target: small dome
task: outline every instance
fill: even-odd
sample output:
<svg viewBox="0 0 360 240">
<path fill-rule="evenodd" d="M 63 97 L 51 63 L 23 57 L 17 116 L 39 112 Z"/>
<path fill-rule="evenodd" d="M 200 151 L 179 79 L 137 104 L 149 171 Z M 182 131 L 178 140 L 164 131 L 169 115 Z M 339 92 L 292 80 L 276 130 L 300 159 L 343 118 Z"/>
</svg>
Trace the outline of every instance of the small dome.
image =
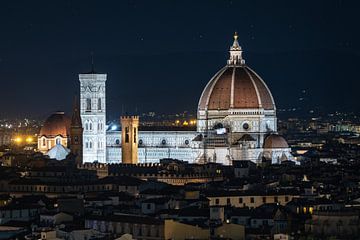
<svg viewBox="0 0 360 240">
<path fill-rule="evenodd" d="M 287 142 L 281 135 L 275 134 L 271 134 L 265 138 L 264 144 L 264 148 L 289 148 L 289 146 Z"/>
<path fill-rule="evenodd" d="M 65 137 L 69 136 L 70 130 L 69 132 L 71 122 L 70 118 L 65 115 L 64 112 L 57 112 L 48 117 L 40 131 L 40 136 L 53 137 L 60 135 L 63 137 Z"/>
</svg>

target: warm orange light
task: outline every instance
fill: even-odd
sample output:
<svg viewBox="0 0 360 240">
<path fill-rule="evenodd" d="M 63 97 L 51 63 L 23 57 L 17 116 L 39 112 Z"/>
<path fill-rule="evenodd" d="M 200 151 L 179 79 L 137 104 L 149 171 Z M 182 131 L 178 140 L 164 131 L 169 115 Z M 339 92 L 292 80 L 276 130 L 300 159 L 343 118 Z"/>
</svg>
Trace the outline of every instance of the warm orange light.
<svg viewBox="0 0 360 240">
<path fill-rule="evenodd" d="M 31 137 L 27 137 L 26 140 L 27 143 L 32 143 L 33 142 L 33 138 Z"/>
<path fill-rule="evenodd" d="M 313 214 L 313 207 L 310 207 L 309 209 L 309 213 L 312 214 Z"/>
<path fill-rule="evenodd" d="M 190 124 L 186 121 L 184 121 L 183 124 L 184 126 L 188 126 Z"/>
<path fill-rule="evenodd" d="M 190 125 L 195 125 L 196 124 L 196 120 L 190 120 Z"/>
<path fill-rule="evenodd" d="M 21 143 L 22 142 L 22 138 L 21 137 L 17 137 L 13 140 L 17 143 Z"/>
<path fill-rule="evenodd" d="M 180 123 L 180 120 L 176 120 L 175 123 L 178 124 Z"/>
</svg>

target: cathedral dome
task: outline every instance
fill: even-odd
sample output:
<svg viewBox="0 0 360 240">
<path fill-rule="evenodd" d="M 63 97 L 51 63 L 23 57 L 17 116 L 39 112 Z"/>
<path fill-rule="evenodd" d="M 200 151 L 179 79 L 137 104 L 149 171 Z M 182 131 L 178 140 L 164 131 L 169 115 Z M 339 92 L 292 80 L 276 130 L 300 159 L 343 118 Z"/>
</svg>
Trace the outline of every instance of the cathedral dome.
<svg viewBox="0 0 360 240">
<path fill-rule="evenodd" d="M 218 72 L 209 82 L 203 91 L 199 101 L 198 110 L 217 110 L 240 109 L 254 109 L 275 110 L 275 104 L 271 92 L 265 83 L 252 69 L 247 66 L 242 58 L 242 50 L 237 41 L 237 35 L 235 35 L 233 45 L 230 49 L 230 58 L 227 65 Z"/>
<path fill-rule="evenodd" d="M 60 135 L 63 137 L 65 137 L 69 136 L 70 130 L 69 131 L 71 122 L 70 118 L 65 115 L 64 112 L 56 112 L 48 117 L 44 123 L 44 124 L 40 131 L 40 136 L 52 137 Z"/>
<path fill-rule="evenodd" d="M 276 134 L 272 134 L 268 136 L 267 136 L 264 142 L 264 148 L 289 148 L 289 146 L 287 142 L 281 135 Z"/>
</svg>

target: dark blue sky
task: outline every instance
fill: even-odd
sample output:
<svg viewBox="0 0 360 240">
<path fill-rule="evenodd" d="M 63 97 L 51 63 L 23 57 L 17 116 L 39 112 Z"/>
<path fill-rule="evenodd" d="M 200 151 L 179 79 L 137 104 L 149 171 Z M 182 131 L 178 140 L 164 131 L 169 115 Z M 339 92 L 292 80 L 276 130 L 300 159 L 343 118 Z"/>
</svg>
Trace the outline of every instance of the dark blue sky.
<svg viewBox="0 0 360 240">
<path fill-rule="evenodd" d="M 202 89 L 215 72 L 225 64 L 234 31 L 238 31 L 240 44 L 243 48 L 246 61 L 266 82 L 272 91 L 278 108 L 286 108 L 299 105 L 300 90 L 306 89 L 306 107 L 360 112 L 358 68 L 360 64 L 359 55 L 359 18 L 360 1 L 255 1 L 229 1 L 225 0 L 211 1 L 148 1 L 20 1 L 1 1 L 0 12 L 0 80 L 1 84 L 0 103 L 0 117 L 34 116 L 44 118 L 52 112 L 61 109 L 70 111 L 73 95 L 78 93 L 78 72 L 90 71 L 90 52 L 94 52 L 96 70 L 108 74 L 107 89 L 108 118 L 118 118 L 123 108 L 126 112 L 142 111 L 153 111 L 169 113 L 186 110 L 195 112 Z"/>
</svg>

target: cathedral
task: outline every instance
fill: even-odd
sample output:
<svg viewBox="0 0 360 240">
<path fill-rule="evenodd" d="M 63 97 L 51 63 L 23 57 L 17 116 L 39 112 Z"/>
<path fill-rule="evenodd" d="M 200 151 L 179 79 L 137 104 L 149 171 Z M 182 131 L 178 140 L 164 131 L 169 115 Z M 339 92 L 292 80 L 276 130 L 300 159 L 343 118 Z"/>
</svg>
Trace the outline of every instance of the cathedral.
<svg viewBox="0 0 360 240">
<path fill-rule="evenodd" d="M 106 120 L 106 83 L 107 75 L 97 73 L 93 70 L 88 73 L 79 74 L 80 88 L 80 99 L 79 108 L 75 101 L 71 120 L 63 113 L 55 113 L 46 120 L 38 138 L 38 149 L 52 158 L 58 159 L 71 152 L 77 156 L 77 162 L 122 163 L 153 163 L 165 158 L 170 158 L 182 160 L 192 163 L 205 163 L 212 162 L 231 165 L 233 160 L 250 160 L 255 163 L 259 163 L 265 160 L 277 165 L 283 161 L 294 161 L 291 151 L 285 139 L 277 133 L 276 105 L 272 95 L 265 82 L 255 71 L 245 64 L 242 54 L 242 49 L 238 42 L 238 37 L 235 33 L 233 43 L 229 50 L 230 55 L 226 65 L 217 72 L 206 85 L 199 99 L 197 113 L 197 131 L 139 131 L 139 118 L 135 116 L 121 116 L 121 130 L 107 129 Z"/>
</svg>

